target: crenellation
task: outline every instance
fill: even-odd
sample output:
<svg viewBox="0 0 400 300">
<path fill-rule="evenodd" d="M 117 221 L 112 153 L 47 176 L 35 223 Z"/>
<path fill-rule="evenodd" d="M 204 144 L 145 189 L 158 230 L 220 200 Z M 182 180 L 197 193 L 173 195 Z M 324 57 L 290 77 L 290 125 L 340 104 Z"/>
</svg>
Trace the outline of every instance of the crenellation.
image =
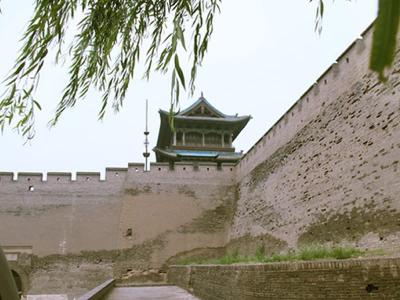
<svg viewBox="0 0 400 300">
<path fill-rule="evenodd" d="M 236 164 L 234 163 L 222 163 L 222 169 L 225 170 L 234 171 L 232 172 L 236 171 Z"/>
<path fill-rule="evenodd" d="M 47 175 L 47 179 L 46 181 L 50 183 L 60 183 L 71 182 L 72 180 L 72 173 L 70 172 L 48 172 Z"/>
<path fill-rule="evenodd" d="M 327 76 L 326 73 L 313 84 L 312 92 L 313 90 L 313 96 L 318 96 L 320 94 L 321 86 L 322 85 L 324 80 L 322 78 L 326 77 Z M 299 103 L 299 107 L 300 105 L 302 108 L 303 104 L 304 98 L 302 98 Z M 317 101 L 319 100 L 317 99 L 316 99 Z"/>
<path fill-rule="evenodd" d="M 200 172 L 204 172 L 211 173 L 218 172 L 218 168 L 216 164 L 214 165 L 199 165 L 199 170 Z"/>
<path fill-rule="evenodd" d="M 130 162 L 128 164 L 128 169 L 133 168 L 142 168 L 140 169 L 144 170 L 144 163 Z"/>
<path fill-rule="evenodd" d="M 30 172 L 18 172 L 17 175 L 17 181 L 21 182 L 34 183 L 44 182 L 44 176 L 42 173 Z"/>
<path fill-rule="evenodd" d="M 145 172 L 144 167 L 144 163 L 138 163 L 130 162 L 129 164 L 128 162 L 127 178 L 130 177 L 134 177 L 139 176 Z M 150 164 L 150 169 L 151 167 L 151 162 Z"/>
<path fill-rule="evenodd" d="M 128 168 L 133 167 L 144 167 L 144 163 L 133 162 L 129 162 L 128 164 Z"/>
<path fill-rule="evenodd" d="M 127 172 L 128 170 L 128 168 L 120 167 L 107 167 L 106 169 L 106 173 L 109 172 Z"/>
<path fill-rule="evenodd" d="M 174 171 L 181 172 L 182 172 L 189 171 L 187 172 L 195 171 L 196 167 L 196 164 L 192 162 L 176 162 L 174 165 Z"/>
<path fill-rule="evenodd" d="M 246 154 L 237 166 L 240 195 L 236 215 L 237 224 L 232 227 L 230 235 L 231 240 L 249 234 L 255 236 L 267 233 L 288 243 L 289 247 L 296 247 L 298 235 L 306 231 L 300 241 L 317 239 L 314 227 L 319 229 L 318 238 L 323 238 L 324 226 L 340 226 L 333 222 L 319 228 L 318 223 L 324 215 L 336 213 L 347 221 L 346 214 L 351 214 L 360 219 L 363 212 L 368 219 L 370 210 L 378 214 L 386 214 L 386 218 L 396 220 L 399 214 L 400 207 L 394 199 L 400 192 L 393 176 L 397 169 L 400 152 L 394 141 L 399 139 L 398 123 L 393 121 L 398 113 L 398 101 L 395 96 L 399 85 L 399 77 L 395 70 L 389 78 L 390 85 L 383 85 L 378 82 L 376 74 L 372 74 L 368 68 L 372 29 L 364 34 L 362 39 L 357 39 L 337 60 L 266 133 Z M 335 236 L 339 236 L 348 230 L 352 233 L 346 239 L 355 240 L 364 233 L 361 228 L 349 227 L 351 229 L 329 229 L 338 231 Z M 391 247 L 396 247 L 394 241 L 400 241 L 400 234 L 390 227 L 393 232 L 379 242 Z M 361 244 L 377 247 L 376 241 L 370 238 Z M 316 224 L 311 228 L 307 230 L 307 224 Z M 376 226 L 382 221 L 374 220 Z"/>
<path fill-rule="evenodd" d="M 366 48 L 367 50 L 367 44 L 366 46 L 365 39 L 363 37 L 356 39 L 356 45 L 355 45 L 357 52 L 357 54 L 361 54 Z"/>
<path fill-rule="evenodd" d="M 129 168 L 113 167 L 107 167 L 105 173 L 105 181 L 110 182 L 111 182 L 114 184 L 119 183 L 123 183 L 128 175 L 128 172 Z"/>
<path fill-rule="evenodd" d="M 204 166 L 217 167 L 217 163 L 215 162 L 199 162 L 199 164 L 198 162 L 199 166 Z"/>
<path fill-rule="evenodd" d="M 12 172 L 0 172 L 0 185 L 11 182 L 14 180 L 14 173 Z"/>
<path fill-rule="evenodd" d="M 102 181 L 101 178 L 101 173 L 99 172 L 77 172 L 76 175 L 76 181 L 78 182 L 87 181 L 85 182 L 94 181 Z"/>
<path fill-rule="evenodd" d="M 163 172 L 171 171 L 171 168 L 169 163 L 161 162 L 151 162 L 150 165 L 150 172 L 154 171 Z"/>
<path fill-rule="evenodd" d="M 179 153 L 160 145 L 159 161 L 169 161 L 152 163 L 146 172 L 143 163 L 129 163 L 126 168 L 105 168 L 105 179 L 101 181 L 100 172 L 79 172 L 75 174 L 58 172 L 40 173 L 19 173 L 14 182 L 12 172 L 0 172 L 0 219 L 11 228 L 18 228 L 20 235 L 0 227 L 0 239 L 10 245 L 32 244 L 34 254 L 45 260 L 47 255 L 64 254 L 56 263 L 65 264 L 61 259 L 72 257 L 78 261 L 88 259 L 87 266 L 92 266 L 93 256 L 98 270 L 101 259 L 108 260 L 107 270 L 122 277 L 164 268 L 168 261 L 196 253 L 210 254 L 211 249 L 219 249 L 218 253 L 234 250 L 253 256 L 258 248 L 271 254 L 313 243 L 333 245 L 344 244 L 366 249 L 385 248 L 394 252 L 400 250 L 400 203 L 398 199 L 400 188 L 398 180 L 400 171 L 400 123 L 398 98 L 400 83 L 400 74 L 396 71 L 391 74 L 387 84 L 381 84 L 368 68 L 371 29 L 352 44 L 251 148 L 237 163 L 231 158 L 209 154 L 214 149 L 192 149 L 188 158 L 183 146 Z M 298 265 L 286 264 L 250 267 L 257 274 L 268 268 L 302 272 L 311 268 L 344 268 L 345 262 L 306 262 Z M 196 159 L 197 151 L 203 151 L 201 160 Z M 399 52 L 396 58 L 397 68 L 400 60 Z M 214 162 L 204 162 L 211 156 Z M 166 160 L 164 150 L 170 151 Z"/>
<path fill-rule="evenodd" d="M 238 175 L 240 179 L 249 172 L 259 163 L 284 143 L 290 140 L 290 138 L 308 122 L 312 119 L 313 116 L 329 103 L 335 100 L 343 90 L 343 81 L 349 87 L 357 80 L 359 75 L 365 73 L 368 69 L 369 51 L 366 45 L 371 41 L 371 32 L 370 28 L 363 33 L 362 38 L 356 39 L 320 77 L 303 94 L 273 126 L 258 140 L 256 144 L 251 147 L 238 164 Z M 260 152 L 255 146 L 266 136 L 268 141 Z M 256 153 L 262 153 L 257 156 Z"/>
<path fill-rule="evenodd" d="M 342 63 L 342 62 L 347 64 L 350 63 L 350 57 L 352 48 L 353 49 L 356 42 L 356 40 L 354 40 L 345 50 L 336 60 L 338 63 Z"/>
</svg>

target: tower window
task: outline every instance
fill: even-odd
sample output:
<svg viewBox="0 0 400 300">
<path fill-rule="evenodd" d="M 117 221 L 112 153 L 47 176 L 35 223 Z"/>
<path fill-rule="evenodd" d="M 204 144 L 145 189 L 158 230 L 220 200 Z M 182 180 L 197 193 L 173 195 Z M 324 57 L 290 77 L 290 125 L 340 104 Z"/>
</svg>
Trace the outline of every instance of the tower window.
<svg viewBox="0 0 400 300">
<path fill-rule="evenodd" d="M 224 137 L 224 142 L 225 146 L 229 146 L 228 145 L 230 146 L 230 134 L 225 134 Z"/>
<path fill-rule="evenodd" d="M 221 146 L 222 141 L 221 140 L 221 135 L 216 133 L 207 133 L 205 136 L 205 144 L 209 146 Z"/>
<path fill-rule="evenodd" d="M 202 145 L 202 134 L 197 132 L 187 132 L 185 136 L 185 141 L 186 145 L 190 145 L 195 146 Z"/>
<path fill-rule="evenodd" d="M 176 132 L 176 142 L 178 145 L 182 145 L 183 141 L 183 133 L 181 132 Z"/>
</svg>

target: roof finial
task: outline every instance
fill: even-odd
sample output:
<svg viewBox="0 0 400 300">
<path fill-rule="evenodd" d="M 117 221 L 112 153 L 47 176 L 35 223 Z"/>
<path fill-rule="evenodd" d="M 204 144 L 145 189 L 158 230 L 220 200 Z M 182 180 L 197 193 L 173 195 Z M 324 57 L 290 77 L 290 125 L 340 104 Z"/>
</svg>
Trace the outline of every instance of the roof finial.
<svg viewBox="0 0 400 300">
<path fill-rule="evenodd" d="M 201 98 L 204 98 L 204 95 L 202 90 L 201 93 Z"/>
</svg>

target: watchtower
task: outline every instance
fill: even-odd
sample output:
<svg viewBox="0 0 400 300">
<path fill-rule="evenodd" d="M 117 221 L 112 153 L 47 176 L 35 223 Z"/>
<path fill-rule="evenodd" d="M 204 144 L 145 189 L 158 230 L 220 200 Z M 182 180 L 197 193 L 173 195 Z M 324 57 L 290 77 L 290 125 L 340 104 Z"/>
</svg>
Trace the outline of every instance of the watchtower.
<svg viewBox="0 0 400 300">
<path fill-rule="evenodd" d="M 201 97 L 189 107 L 173 116 L 173 121 L 171 122 L 171 117 L 169 112 L 163 110 L 159 110 L 161 120 L 157 144 L 154 149 L 157 162 L 166 162 L 173 163 L 177 161 L 202 161 L 222 163 L 225 162 L 236 162 L 241 158 L 242 154 L 234 151 L 233 142 L 251 118 L 251 116 L 226 115 L 219 111 L 206 100 L 201 93 Z"/>
</svg>

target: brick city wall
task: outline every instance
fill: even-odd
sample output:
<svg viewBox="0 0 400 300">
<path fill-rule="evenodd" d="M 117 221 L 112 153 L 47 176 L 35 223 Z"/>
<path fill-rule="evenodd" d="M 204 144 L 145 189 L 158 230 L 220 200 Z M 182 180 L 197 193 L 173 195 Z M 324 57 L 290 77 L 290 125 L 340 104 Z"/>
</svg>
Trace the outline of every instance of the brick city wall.
<svg viewBox="0 0 400 300">
<path fill-rule="evenodd" d="M 387 83 L 381 83 L 368 68 L 372 30 L 368 29 L 337 61 L 300 99 L 252 148 L 237 166 L 239 198 L 233 224 L 229 236 L 229 247 L 239 249 L 241 253 L 254 254 L 256 248 L 264 245 L 269 253 L 313 243 L 334 244 L 351 244 L 365 249 L 382 248 L 393 252 L 400 249 L 400 186 L 399 182 L 400 168 L 400 104 L 399 100 L 400 70 L 400 54 L 398 49 L 394 66 L 390 71 Z"/>
<path fill-rule="evenodd" d="M 196 296 L 204 300 L 243 299 L 274 299 L 278 300 L 285 299 L 322 299 L 326 300 L 377 299 L 381 300 L 400 299 L 400 258 L 389 259 L 367 259 L 340 261 L 305 262 L 287 263 L 278 263 L 251 265 L 235 265 L 225 266 L 221 265 L 187 266 L 171 266 L 168 272 L 168 282 L 179 286 L 192 292 Z"/>
<path fill-rule="evenodd" d="M 196 256 L 207 258 L 223 254 L 226 248 L 245 254 L 254 254 L 257 248 L 275 252 L 312 243 L 335 244 L 351 244 L 364 249 L 383 248 L 387 251 L 400 251 L 400 203 L 399 199 L 400 115 L 399 93 L 400 77 L 400 54 L 398 50 L 394 66 L 385 84 L 381 83 L 368 69 L 372 30 L 369 29 L 341 55 L 338 59 L 271 129 L 260 139 L 236 166 L 226 165 L 219 170 L 215 164 L 200 164 L 198 168 L 193 165 L 177 163 L 173 171 L 164 163 L 152 164 L 150 172 L 143 172 L 143 164 L 129 164 L 128 168 L 107 168 L 105 180 L 101 180 L 99 173 L 78 172 L 73 180 L 70 173 L 49 173 L 45 175 L 34 173 L 0 173 L 0 239 L 4 246 L 32 246 L 33 255 L 31 269 L 24 269 L 29 279 L 28 292 L 67 291 L 78 294 L 99 284 L 110 276 L 137 281 L 160 281 L 167 266 L 181 258 Z"/>
<path fill-rule="evenodd" d="M 23 268 L 30 281 L 25 284 L 29 293 L 55 293 L 68 291 L 71 297 L 81 294 L 110 277 L 122 278 L 126 281 L 162 281 L 166 263 L 193 255 L 207 257 L 219 254 L 226 241 L 227 231 L 233 215 L 233 203 L 236 195 L 234 166 L 228 164 L 219 169 L 216 164 L 200 164 L 198 168 L 190 164 L 176 164 L 175 169 L 170 171 L 168 165 L 156 163 L 151 165 L 151 171 L 143 172 L 143 164 L 129 164 L 129 168 L 107 168 L 105 180 L 100 180 L 100 173 L 79 172 L 73 181 L 70 173 L 49 173 L 45 176 L 35 173 L 19 173 L 15 179 L 12 173 L 0 173 L 0 238 L 2 245 L 15 246 L 27 245 L 32 247 L 31 268 Z"/>
</svg>

